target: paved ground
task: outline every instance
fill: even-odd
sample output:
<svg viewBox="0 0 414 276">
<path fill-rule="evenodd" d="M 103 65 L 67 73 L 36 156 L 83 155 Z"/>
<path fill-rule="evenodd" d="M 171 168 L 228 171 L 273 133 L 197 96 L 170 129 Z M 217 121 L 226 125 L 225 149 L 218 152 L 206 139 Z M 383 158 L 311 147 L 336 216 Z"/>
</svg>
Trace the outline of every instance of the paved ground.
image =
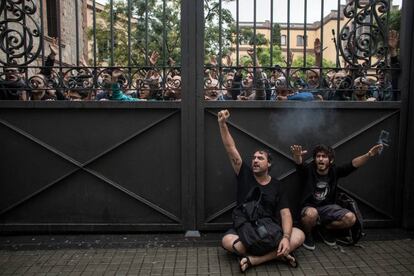
<svg viewBox="0 0 414 276">
<path fill-rule="evenodd" d="M 115 235 L 113 236 L 74 236 L 0 237 L 0 275 L 241 275 L 238 264 L 236 259 L 217 246 L 217 236 L 201 239 L 203 243 L 192 240 L 176 239 L 167 239 L 165 235 L 153 236 Z M 368 240 L 361 242 L 361 247 L 345 247 L 331 248 L 321 243 L 317 243 L 317 248 L 313 253 L 304 249 L 299 249 L 296 253 L 300 264 L 298 268 L 290 268 L 285 263 L 271 262 L 248 270 L 247 275 L 363 275 L 367 274 L 376 275 L 414 275 L 414 239 L 405 237 L 397 240 Z"/>
</svg>

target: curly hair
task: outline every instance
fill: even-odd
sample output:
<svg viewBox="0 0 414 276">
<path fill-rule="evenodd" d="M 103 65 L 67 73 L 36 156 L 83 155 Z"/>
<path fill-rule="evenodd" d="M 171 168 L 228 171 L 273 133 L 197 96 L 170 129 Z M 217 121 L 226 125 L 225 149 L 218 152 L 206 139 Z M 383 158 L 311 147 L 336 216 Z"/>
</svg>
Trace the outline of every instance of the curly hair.
<svg viewBox="0 0 414 276">
<path fill-rule="evenodd" d="M 320 144 L 316 146 L 315 147 L 313 150 L 313 157 L 315 160 L 317 153 L 321 152 L 325 153 L 328 157 L 330 161 L 334 160 L 335 156 L 335 153 L 333 149 L 329 146 L 322 144 Z"/>
</svg>

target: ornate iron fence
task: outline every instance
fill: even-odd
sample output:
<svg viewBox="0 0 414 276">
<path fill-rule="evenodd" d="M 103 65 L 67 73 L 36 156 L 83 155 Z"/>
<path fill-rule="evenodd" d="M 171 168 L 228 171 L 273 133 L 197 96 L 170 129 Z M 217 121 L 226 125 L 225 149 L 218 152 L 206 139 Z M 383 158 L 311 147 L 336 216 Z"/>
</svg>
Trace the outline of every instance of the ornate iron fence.
<svg viewBox="0 0 414 276">
<path fill-rule="evenodd" d="M 126 100 L 180 100 L 181 85 L 180 62 L 180 1 L 147 1 L 116 1 L 110 0 L 105 5 L 94 1 L 18 1 L 9 0 L 1 2 L 0 11 L 3 20 L 0 21 L 0 62 L 3 66 L 0 72 L 1 98 L 9 100 L 63 100 L 67 99 L 86 100 L 104 99 L 111 100 L 121 99 Z M 113 96 L 112 85 L 119 89 L 120 97 Z M 51 25 L 57 28 L 56 37 L 51 37 Z"/>
<path fill-rule="evenodd" d="M 205 37 L 205 57 L 210 60 L 205 63 L 204 87 L 206 100 L 281 100 L 285 99 L 308 100 L 398 100 L 398 33 L 389 32 L 389 19 L 392 7 L 389 0 L 364 1 L 358 0 L 337 1 L 336 11 L 325 14 L 325 0 L 320 0 L 320 21 L 309 23 L 308 14 L 310 2 L 303 0 L 303 23 L 292 23 L 292 17 L 299 11 L 291 7 L 299 1 L 287 0 L 280 4 L 273 1 L 260 2 L 261 7 L 268 5 L 270 16 L 266 23 L 257 21 L 258 0 L 252 1 L 253 22 L 240 22 L 240 8 L 245 9 L 248 2 L 215 0 L 207 0 L 204 5 Z M 104 4 L 94 1 L 27 1 L 5 0 L 0 7 L 2 18 L 0 25 L 0 61 L 4 69 L 0 72 L 2 99 L 47 100 L 62 100 L 66 99 L 87 100 L 112 99 L 181 100 L 180 0 L 169 1 L 131 0 L 125 1 L 109 0 Z M 111 86 L 114 82 L 126 94 L 121 97 L 113 96 Z M 285 22 L 275 11 L 286 5 Z M 324 59 L 326 48 L 336 56 Z M 314 47 L 308 45 L 310 36 L 314 38 Z M 300 46 L 293 45 L 294 34 Z M 292 52 L 299 55 L 299 59 L 293 60 Z M 285 52 L 286 58 L 282 61 L 280 52 Z M 50 35 L 56 35 L 57 40 L 52 39 Z"/>
<path fill-rule="evenodd" d="M 236 0 L 234 5 L 229 5 L 227 1 L 216 1 L 216 6 L 207 9 L 208 16 L 216 8 L 218 18 L 206 20 L 206 56 L 211 56 L 205 67 L 205 79 L 206 99 L 215 100 L 222 94 L 225 99 L 264 100 L 286 99 L 299 100 L 399 100 L 398 79 L 399 75 L 398 46 L 398 32 L 389 28 L 389 19 L 392 9 L 398 14 L 397 6 L 393 8 L 390 1 L 383 0 L 373 1 L 337 1 L 337 8 L 326 15 L 324 11 L 326 1 L 320 0 L 320 21 L 309 23 L 308 15 L 310 3 L 318 7 L 318 3 L 306 1 L 260 1 L 251 1 L 250 7 L 246 2 Z M 291 23 L 291 16 L 298 13 L 298 7 L 292 13 L 292 2 L 304 4 L 302 23 Z M 207 39 L 209 26 L 218 30 L 218 45 L 212 47 Z M 247 22 L 239 22 L 240 9 L 251 9 L 253 21 Z M 259 3 L 263 14 L 263 5 L 268 11 L 268 16 L 265 22 L 257 22 L 257 14 Z M 280 20 L 280 11 L 285 4 L 285 21 Z M 308 37 L 314 37 L 313 46 L 308 47 Z M 300 39 L 295 46 L 292 39 L 295 34 Z M 236 15 L 236 19 L 232 21 L 228 17 L 229 12 Z M 330 59 L 325 59 L 324 52 L 328 47 Z M 301 55 L 299 59 L 293 60 L 293 53 Z M 282 57 L 281 52 L 284 52 L 286 57 Z M 279 17 L 274 16 L 277 10 Z"/>
</svg>

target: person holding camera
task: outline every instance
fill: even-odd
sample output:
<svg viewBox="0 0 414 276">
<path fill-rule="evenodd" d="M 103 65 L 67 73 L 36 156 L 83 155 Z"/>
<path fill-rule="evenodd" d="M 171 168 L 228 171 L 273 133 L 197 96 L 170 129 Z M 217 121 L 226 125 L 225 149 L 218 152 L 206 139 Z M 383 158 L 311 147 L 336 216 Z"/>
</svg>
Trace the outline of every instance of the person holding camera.
<svg viewBox="0 0 414 276">
<path fill-rule="evenodd" d="M 303 156 L 308 152 L 299 145 L 292 145 L 291 150 L 294 162 L 296 163 L 297 169 L 303 188 L 303 194 L 301 202 L 301 223 L 306 236 L 303 246 L 309 250 L 315 250 L 316 247 L 312 233 L 313 228 L 319 224 L 318 231 L 324 243 L 330 246 L 336 246 L 336 240 L 332 231 L 335 229 L 347 229 L 352 227 L 356 221 L 356 217 L 354 213 L 336 204 L 336 196 L 338 179 L 346 176 L 365 164 L 370 159 L 380 153 L 383 148 L 383 144 L 379 143 L 371 148 L 368 152 L 353 159 L 349 162 L 342 165 L 336 166 L 334 162 L 335 156 L 334 151 L 331 147 L 324 145 L 317 145 L 313 150 L 313 157 L 314 161 L 305 167 L 303 164 Z"/>
</svg>

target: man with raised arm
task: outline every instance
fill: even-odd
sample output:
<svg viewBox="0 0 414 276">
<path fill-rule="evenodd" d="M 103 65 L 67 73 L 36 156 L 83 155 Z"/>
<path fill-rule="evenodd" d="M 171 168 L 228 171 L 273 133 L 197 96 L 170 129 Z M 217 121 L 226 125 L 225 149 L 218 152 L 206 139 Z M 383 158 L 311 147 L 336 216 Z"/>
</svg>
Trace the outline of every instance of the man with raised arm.
<svg viewBox="0 0 414 276">
<path fill-rule="evenodd" d="M 319 233 L 324 243 L 332 247 L 337 243 L 332 235 L 331 229 L 346 229 L 352 227 L 356 221 L 356 217 L 354 213 L 335 204 L 336 191 L 338 179 L 348 175 L 363 165 L 371 158 L 379 154 L 383 147 L 383 144 L 377 144 L 371 148 L 368 152 L 355 158 L 350 162 L 340 166 L 334 165 L 334 151 L 331 147 L 324 145 L 319 145 L 314 148 L 313 153 L 313 157 L 314 161 L 306 167 L 303 164 L 303 155 L 308 152 L 299 145 L 295 145 L 291 146 L 291 150 L 303 187 L 303 196 L 301 202 L 301 223 L 306 236 L 303 246 L 310 251 L 316 248 L 312 234 L 313 227 L 320 223 Z"/>
<path fill-rule="evenodd" d="M 270 252 L 262 256 L 253 256 L 247 252 L 246 247 L 239 241 L 239 237 L 236 230 L 232 228 L 226 232 L 222 240 L 222 246 L 227 250 L 231 252 L 240 254 L 243 256 L 240 261 L 240 270 L 244 271 L 252 266 L 258 265 L 264 262 L 276 259 L 286 261 L 290 266 L 297 267 L 297 262 L 291 252 L 297 248 L 303 243 L 304 235 L 302 231 L 296 227 L 292 227 L 292 217 L 288 206 L 287 199 L 278 181 L 269 175 L 269 171 L 272 165 L 270 153 L 265 150 L 259 150 L 254 153 L 250 165 L 244 162 L 237 149 L 234 141 L 228 129 L 226 122 L 230 115 L 229 110 L 223 110 L 218 113 L 218 122 L 223 143 L 237 178 L 238 187 L 237 190 L 237 204 L 243 203 L 249 191 L 255 187 L 259 187 L 264 196 L 264 205 L 267 210 L 271 214 L 281 227 L 283 231 L 283 237 L 277 247 L 277 250 Z"/>
</svg>

